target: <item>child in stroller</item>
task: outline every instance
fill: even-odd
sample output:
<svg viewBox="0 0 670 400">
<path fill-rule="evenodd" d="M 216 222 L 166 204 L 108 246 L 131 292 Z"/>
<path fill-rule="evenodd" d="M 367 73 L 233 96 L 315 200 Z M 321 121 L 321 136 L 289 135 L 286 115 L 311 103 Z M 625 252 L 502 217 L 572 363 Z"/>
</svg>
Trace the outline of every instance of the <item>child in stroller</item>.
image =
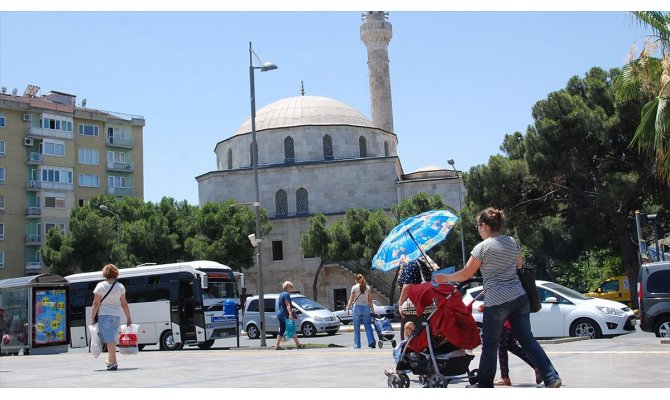
<svg viewBox="0 0 670 400">
<path fill-rule="evenodd" d="M 428 282 L 412 286 L 409 295 L 410 299 L 417 309 L 417 314 L 421 315 L 427 306 L 434 305 L 435 309 L 411 334 L 401 350 L 400 358 L 397 362 L 395 371 L 386 371 L 388 387 L 409 387 L 410 382 L 407 371 L 419 376 L 419 382 L 422 387 L 446 387 L 453 380 L 460 379 L 459 375 L 465 375 L 471 384 L 477 383 L 477 370 L 470 371 L 469 363 L 475 358 L 471 351 L 480 344 L 479 332 L 469 309 L 464 305 L 458 288 L 447 284 L 434 285 Z M 459 287 L 469 282 L 460 283 Z"/>
<path fill-rule="evenodd" d="M 379 340 L 377 344 L 379 348 L 383 348 L 383 342 L 387 341 L 391 341 L 392 346 L 395 348 L 396 346 L 395 333 L 391 324 L 389 320 L 384 317 L 379 318 L 375 318 L 374 323 L 375 328 Z"/>
</svg>

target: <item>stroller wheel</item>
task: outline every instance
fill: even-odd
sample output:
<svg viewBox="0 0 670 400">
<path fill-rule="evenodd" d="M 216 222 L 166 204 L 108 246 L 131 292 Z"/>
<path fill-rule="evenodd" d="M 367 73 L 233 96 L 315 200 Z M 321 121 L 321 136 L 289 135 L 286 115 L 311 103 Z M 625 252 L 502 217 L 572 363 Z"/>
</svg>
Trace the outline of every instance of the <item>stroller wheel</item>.
<svg viewBox="0 0 670 400">
<path fill-rule="evenodd" d="M 420 385 L 424 388 L 428 388 L 429 386 L 429 380 L 428 376 L 424 374 L 420 374 L 419 377 L 419 381 Z"/>
<path fill-rule="evenodd" d="M 410 380 L 407 374 L 402 372 L 398 374 L 398 376 L 401 381 L 401 386 L 399 387 L 408 388 L 410 387 Z"/>
<path fill-rule="evenodd" d="M 468 374 L 469 382 L 472 385 L 474 385 L 478 383 L 478 369 L 474 369 Z"/>
<path fill-rule="evenodd" d="M 387 381 L 387 386 L 390 388 L 403 388 L 402 384 L 401 379 L 397 374 L 392 374 L 388 376 Z"/>
<path fill-rule="evenodd" d="M 392 340 L 391 343 L 394 348 L 396 347 L 396 340 Z"/>
<path fill-rule="evenodd" d="M 383 347 L 383 343 L 382 341 L 378 341 L 378 342 L 377 344 L 380 349 Z"/>
<path fill-rule="evenodd" d="M 443 375 L 439 374 L 434 374 L 430 376 L 429 383 L 429 387 L 432 388 L 445 388 L 448 386 L 448 382 L 446 378 Z"/>
</svg>

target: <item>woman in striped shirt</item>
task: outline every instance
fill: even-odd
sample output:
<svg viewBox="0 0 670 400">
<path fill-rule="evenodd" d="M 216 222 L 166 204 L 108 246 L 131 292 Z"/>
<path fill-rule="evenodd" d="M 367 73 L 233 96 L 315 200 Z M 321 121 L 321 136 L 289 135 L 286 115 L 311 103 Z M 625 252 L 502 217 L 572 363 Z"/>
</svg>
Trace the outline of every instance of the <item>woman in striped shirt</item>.
<svg viewBox="0 0 670 400">
<path fill-rule="evenodd" d="M 555 388 L 561 386 L 562 382 L 557 372 L 544 351 L 532 335 L 530 324 L 530 308 L 528 298 L 517 276 L 516 269 L 522 267 L 522 261 L 519 245 L 513 237 L 501 234 L 503 214 L 500 210 L 490 207 L 478 213 L 476 228 L 483 240 L 475 246 L 465 267 L 452 274 L 438 274 L 434 279 L 440 283 L 465 281 L 480 270 L 483 278 L 483 286 L 485 293 L 482 333 L 482 347 L 478 375 L 478 387 L 492 387 L 496 371 L 497 344 L 505 321 L 509 320 L 515 335 L 524 351 L 541 372 L 546 387 Z"/>
</svg>

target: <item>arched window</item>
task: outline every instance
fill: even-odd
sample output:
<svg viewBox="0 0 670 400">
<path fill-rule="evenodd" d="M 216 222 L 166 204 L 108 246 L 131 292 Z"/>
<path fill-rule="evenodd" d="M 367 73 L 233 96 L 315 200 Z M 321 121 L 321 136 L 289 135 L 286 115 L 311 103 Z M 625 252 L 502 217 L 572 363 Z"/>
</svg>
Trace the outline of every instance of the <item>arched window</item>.
<svg viewBox="0 0 670 400">
<path fill-rule="evenodd" d="M 309 214 L 309 209 L 308 194 L 307 189 L 301 188 L 296 191 L 296 213 L 300 215 Z"/>
<path fill-rule="evenodd" d="M 294 142 L 293 137 L 290 136 L 286 137 L 284 141 L 285 163 L 294 163 L 295 161 Z"/>
<path fill-rule="evenodd" d="M 275 214 L 278 216 L 284 216 L 288 215 L 288 209 L 287 194 L 285 190 L 279 189 L 275 194 Z"/>
<path fill-rule="evenodd" d="M 389 155 L 389 146 L 388 141 L 385 141 L 384 144 L 384 153 L 387 158 Z"/>
<path fill-rule="evenodd" d="M 364 136 L 360 136 L 359 139 L 359 147 L 360 157 L 363 158 L 367 157 L 367 142 L 365 137 Z"/>
<path fill-rule="evenodd" d="M 232 149 L 229 148 L 227 152 L 227 166 L 228 170 L 231 170 L 233 167 L 233 160 Z"/>
<path fill-rule="evenodd" d="M 324 160 L 333 160 L 334 156 L 333 155 L 333 149 L 332 138 L 329 134 L 325 134 L 323 138 L 323 154 Z"/>
</svg>

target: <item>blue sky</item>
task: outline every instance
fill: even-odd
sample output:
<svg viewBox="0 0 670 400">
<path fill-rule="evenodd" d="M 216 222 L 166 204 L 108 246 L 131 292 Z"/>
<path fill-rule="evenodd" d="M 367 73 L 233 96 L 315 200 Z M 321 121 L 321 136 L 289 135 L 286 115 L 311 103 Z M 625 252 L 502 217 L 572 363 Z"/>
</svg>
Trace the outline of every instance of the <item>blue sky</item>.
<svg viewBox="0 0 670 400">
<path fill-rule="evenodd" d="M 210 12 L 28 12 L 0 11 L 0 85 L 21 92 L 30 84 L 41 87 L 41 95 L 53 89 L 77 95 L 77 105 L 86 97 L 87 107 L 139 115 L 145 118 L 144 140 L 145 200 L 155 202 L 166 196 L 198 205 L 198 191 L 195 177 L 216 169 L 215 144 L 232 135 L 249 116 L 249 41 L 262 60 L 277 63 L 279 70 L 256 74 L 256 109 L 280 99 L 299 95 L 302 80 L 307 95 L 332 97 L 352 106 L 370 118 L 370 106 L 366 49 L 359 37 L 360 11 Z M 629 15 L 623 11 L 533 12 L 505 12 L 391 11 L 393 34 L 389 52 L 395 130 L 403 170 L 407 173 L 428 165 L 448 166 L 446 159 L 454 158 L 456 168 L 466 171 L 498 153 L 504 134 L 523 131 L 532 122 L 531 109 L 534 103 L 565 86 L 570 76 L 583 76 L 593 65 L 607 69 L 624 65 L 633 44 L 640 48 L 646 33 L 633 23 Z"/>
</svg>

